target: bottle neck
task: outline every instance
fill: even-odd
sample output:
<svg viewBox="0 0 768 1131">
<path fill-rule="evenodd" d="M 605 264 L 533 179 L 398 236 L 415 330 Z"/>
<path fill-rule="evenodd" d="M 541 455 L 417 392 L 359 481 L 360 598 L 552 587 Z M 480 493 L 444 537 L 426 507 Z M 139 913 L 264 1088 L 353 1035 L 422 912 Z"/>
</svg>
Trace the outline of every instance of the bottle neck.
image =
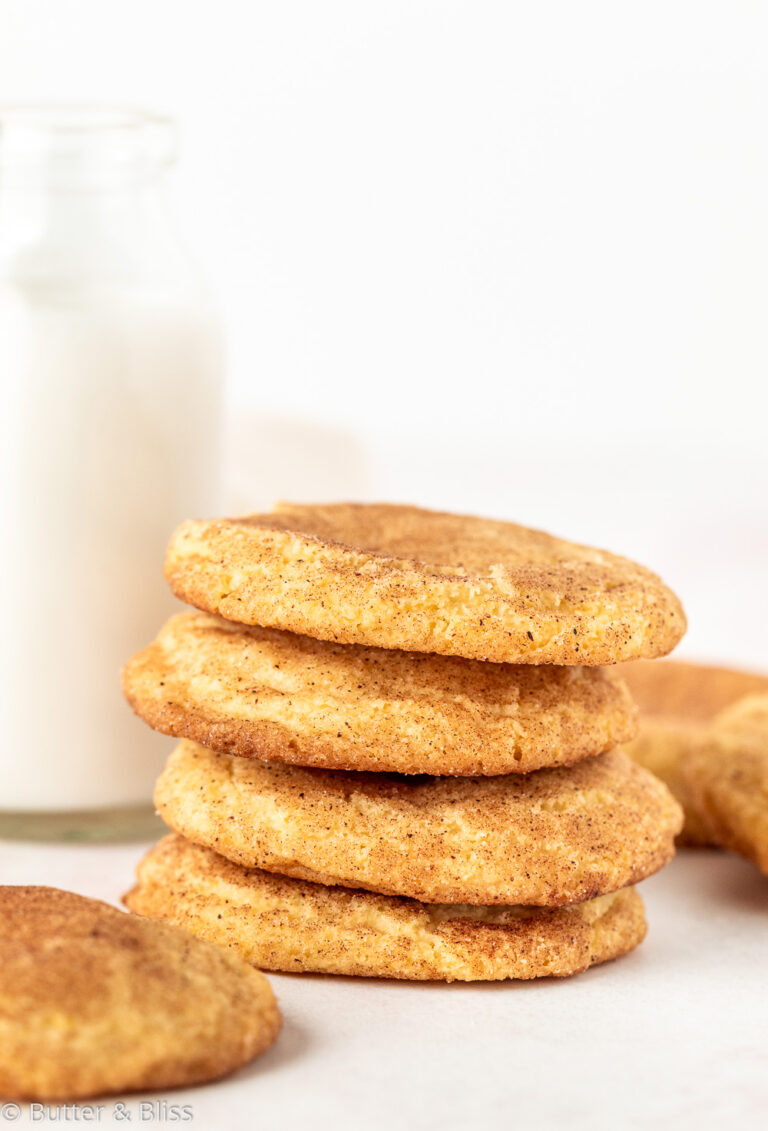
<svg viewBox="0 0 768 1131">
<path fill-rule="evenodd" d="M 30 273 L 36 277 L 73 277 L 83 273 L 130 273 L 141 263 L 145 274 L 179 257 L 179 245 L 163 204 L 162 177 L 175 155 L 175 130 L 169 120 L 141 111 L 118 108 L 37 105 L 0 108 L 0 269 L 7 280 Z"/>
<path fill-rule="evenodd" d="M 75 281 L 90 278 L 126 278 L 137 273 L 145 275 L 151 271 L 158 279 L 171 270 L 178 272 L 183 251 L 167 209 L 160 178 L 124 178 L 121 182 L 80 191 L 73 187 L 61 188 L 60 182 L 44 177 L 36 183 L 28 179 L 24 190 L 11 180 L 0 184 L 0 272 L 8 279 L 18 281 Z"/>
</svg>

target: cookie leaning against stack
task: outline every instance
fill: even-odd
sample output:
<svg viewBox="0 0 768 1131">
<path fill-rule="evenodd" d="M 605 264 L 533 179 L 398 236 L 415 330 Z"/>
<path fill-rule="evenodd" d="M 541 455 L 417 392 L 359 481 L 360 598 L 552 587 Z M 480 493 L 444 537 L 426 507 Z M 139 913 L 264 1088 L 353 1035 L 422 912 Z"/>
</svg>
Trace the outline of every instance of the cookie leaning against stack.
<svg viewBox="0 0 768 1131">
<path fill-rule="evenodd" d="M 717 728 L 721 717 L 729 718 L 731 709 L 757 695 L 768 696 L 768 675 L 691 663 L 667 661 L 658 664 L 642 661 L 627 665 L 624 677 L 640 709 L 640 733 L 625 747 L 628 754 L 664 781 L 684 809 L 686 821 L 677 843 L 689 846 L 713 846 L 722 844 L 716 827 L 699 803 L 693 756 L 704 746 L 717 746 L 718 738 L 711 742 L 713 728 Z M 740 752 L 737 743 L 730 743 L 728 762 L 738 764 Z M 768 754 L 768 731 L 764 743 Z M 768 820 L 768 797 L 764 806 Z M 726 759 L 720 764 L 726 772 Z"/>
<path fill-rule="evenodd" d="M 150 852 L 126 901 L 133 911 L 183 924 L 204 937 L 226 943 L 265 968 L 452 980 L 495 979 L 572 973 L 631 950 L 646 933 L 642 904 L 630 886 L 668 862 L 682 813 L 664 786 L 613 748 L 635 734 L 635 709 L 620 678 L 599 665 L 664 654 L 680 639 L 686 624 L 679 602 L 654 574 L 622 558 L 510 524 L 400 507 L 344 505 L 282 508 L 270 516 L 184 524 L 171 541 L 165 570 L 174 592 L 204 611 L 179 615 L 125 668 L 124 689 L 135 710 L 155 728 L 184 739 L 157 784 L 156 804 L 175 833 Z"/>
<path fill-rule="evenodd" d="M 662 779 L 683 807 L 686 821 L 679 842 L 692 846 L 716 846 L 741 853 L 768 875 L 768 675 L 689 663 L 666 662 L 661 664 L 640 663 L 628 665 L 627 677 L 641 710 L 641 731 L 626 748 L 627 753 Z"/>
</svg>

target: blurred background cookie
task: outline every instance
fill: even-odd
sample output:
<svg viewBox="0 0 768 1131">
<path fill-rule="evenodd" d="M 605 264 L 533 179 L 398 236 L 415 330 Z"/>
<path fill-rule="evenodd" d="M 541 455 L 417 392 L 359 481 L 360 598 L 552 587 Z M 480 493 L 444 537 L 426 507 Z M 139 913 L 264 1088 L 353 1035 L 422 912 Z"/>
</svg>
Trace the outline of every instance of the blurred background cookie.
<svg viewBox="0 0 768 1131">
<path fill-rule="evenodd" d="M 699 809 L 683 769 L 684 760 L 703 736 L 718 713 L 746 695 L 768 691 L 768 676 L 719 667 L 665 660 L 661 663 L 641 662 L 624 665 L 621 674 L 640 710 L 640 730 L 635 739 L 623 747 L 633 758 L 664 780 L 684 809 L 686 820 L 678 843 L 694 846 L 705 846 L 715 843 L 712 831 Z"/>
<path fill-rule="evenodd" d="M 768 694 L 754 694 L 742 698 L 719 714 L 712 725 L 683 762 L 682 773 L 686 785 L 714 843 L 743 855 L 768 876 Z"/>
</svg>

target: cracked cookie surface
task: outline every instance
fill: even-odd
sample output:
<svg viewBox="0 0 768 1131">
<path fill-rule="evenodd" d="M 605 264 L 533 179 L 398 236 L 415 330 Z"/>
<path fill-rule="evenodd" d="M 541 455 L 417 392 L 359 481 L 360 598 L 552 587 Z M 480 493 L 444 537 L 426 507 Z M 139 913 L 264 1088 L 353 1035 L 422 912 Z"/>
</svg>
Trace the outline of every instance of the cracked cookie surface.
<svg viewBox="0 0 768 1131">
<path fill-rule="evenodd" d="M 324 884 L 345 886 L 439 903 L 562 905 L 587 899 L 633 884 L 662 867 L 674 853 L 674 838 L 682 822 L 682 812 L 663 783 L 617 750 L 568 767 L 492 777 L 415 777 L 309 769 L 218 754 L 185 740 L 173 753 L 155 788 L 155 804 L 166 823 L 190 840 L 208 846 L 234 862 Z"/>
<path fill-rule="evenodd" d="M 149 1089 L 163 1089 L 217 1079 L 243 1065 L 271 1045 L 280 1029 L 280 1014 L 267 979 L 237 956 L 194 938 L 180 929 L 129 915 L 99 901 L 52 887 L 0 887 L 0 1096 L 16 1099 L 71 1099 Z"/>
<path fill-rule="evenodd" d="M 174 533 L 166 557 L 166 576 L 175 594 L 188 603 L 236 622 L 272 627 L 331 641 L 502 662 L 532 664 L 600 665 L 667 654 L 682 637 L 687 623 L 679 600 L 653 572 L 627 559 L 511 523 L 402 506 L 378 504 L 333 504 L 329 505 L 282 505 L 273 512 L 232 519 L 186 522 Z"/>
<path fill-rule="evenodd" d="M 634 735 L 636 707 L 615 669 L 493 664 L 451 657 L 330 643 L 277 630 L 243 626 L 206 613 L 177 614 L 163 628 L 154 643 L 131 659 L 123 672 L 123 688 L 135 711 L 155 729 L 231 754 L 334 769 L 458 775 L 524 773 L 546 766 L 565 765 L 609 750 Z"/>
<path fill-rule="evenodd" d="M 467 981 L 566 976 L 627 953 L 642 941 L 646 928 L 642 900 L 632 888 L 569 907 L 556 909 L 432 905 L 345 888 L 330 888 L 233 864 L 211 851 L 171 834 L 152 849 L 138 867 L 138 883 L 125 898 L 128 907 L 139 914 L 169 920 L 202 937 L 230 947 L 252 963 L 268 970 L 323 973 L 417 980 Z"/>
</svg>

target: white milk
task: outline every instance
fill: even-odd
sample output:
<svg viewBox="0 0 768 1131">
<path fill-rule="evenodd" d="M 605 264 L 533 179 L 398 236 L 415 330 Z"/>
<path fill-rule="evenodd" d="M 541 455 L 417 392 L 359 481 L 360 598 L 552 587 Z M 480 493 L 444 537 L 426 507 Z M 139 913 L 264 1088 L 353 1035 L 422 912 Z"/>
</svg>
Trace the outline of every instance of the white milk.
<svg viewBox="0 0 768 1131">
<path fill-rule="evenodd" d="M 220 356 L 217 329 L 203 297 L 159 236 L 158 215 L 135 202 L 131 185 L 102 201 L 100 191 L 50 200 L 48 192 L 38 194 L 32 222 L 27 207 L 0 213 L 0 223 L 18 221 L 5 238 L 0 289 L 0 532 L 0 588 L 4 610 L 0 654 L 0 810 L 58 811 L 122 807 L 150 801 L 152 786 L 170 744 L 136 719 L 120 694 L 120 669 L 132 653 L 150 642 L 174 604 L 162 575 L 164 550 L 173 526 L 186 517 L 216 514 L 219 458 Z"/>
</svg>

